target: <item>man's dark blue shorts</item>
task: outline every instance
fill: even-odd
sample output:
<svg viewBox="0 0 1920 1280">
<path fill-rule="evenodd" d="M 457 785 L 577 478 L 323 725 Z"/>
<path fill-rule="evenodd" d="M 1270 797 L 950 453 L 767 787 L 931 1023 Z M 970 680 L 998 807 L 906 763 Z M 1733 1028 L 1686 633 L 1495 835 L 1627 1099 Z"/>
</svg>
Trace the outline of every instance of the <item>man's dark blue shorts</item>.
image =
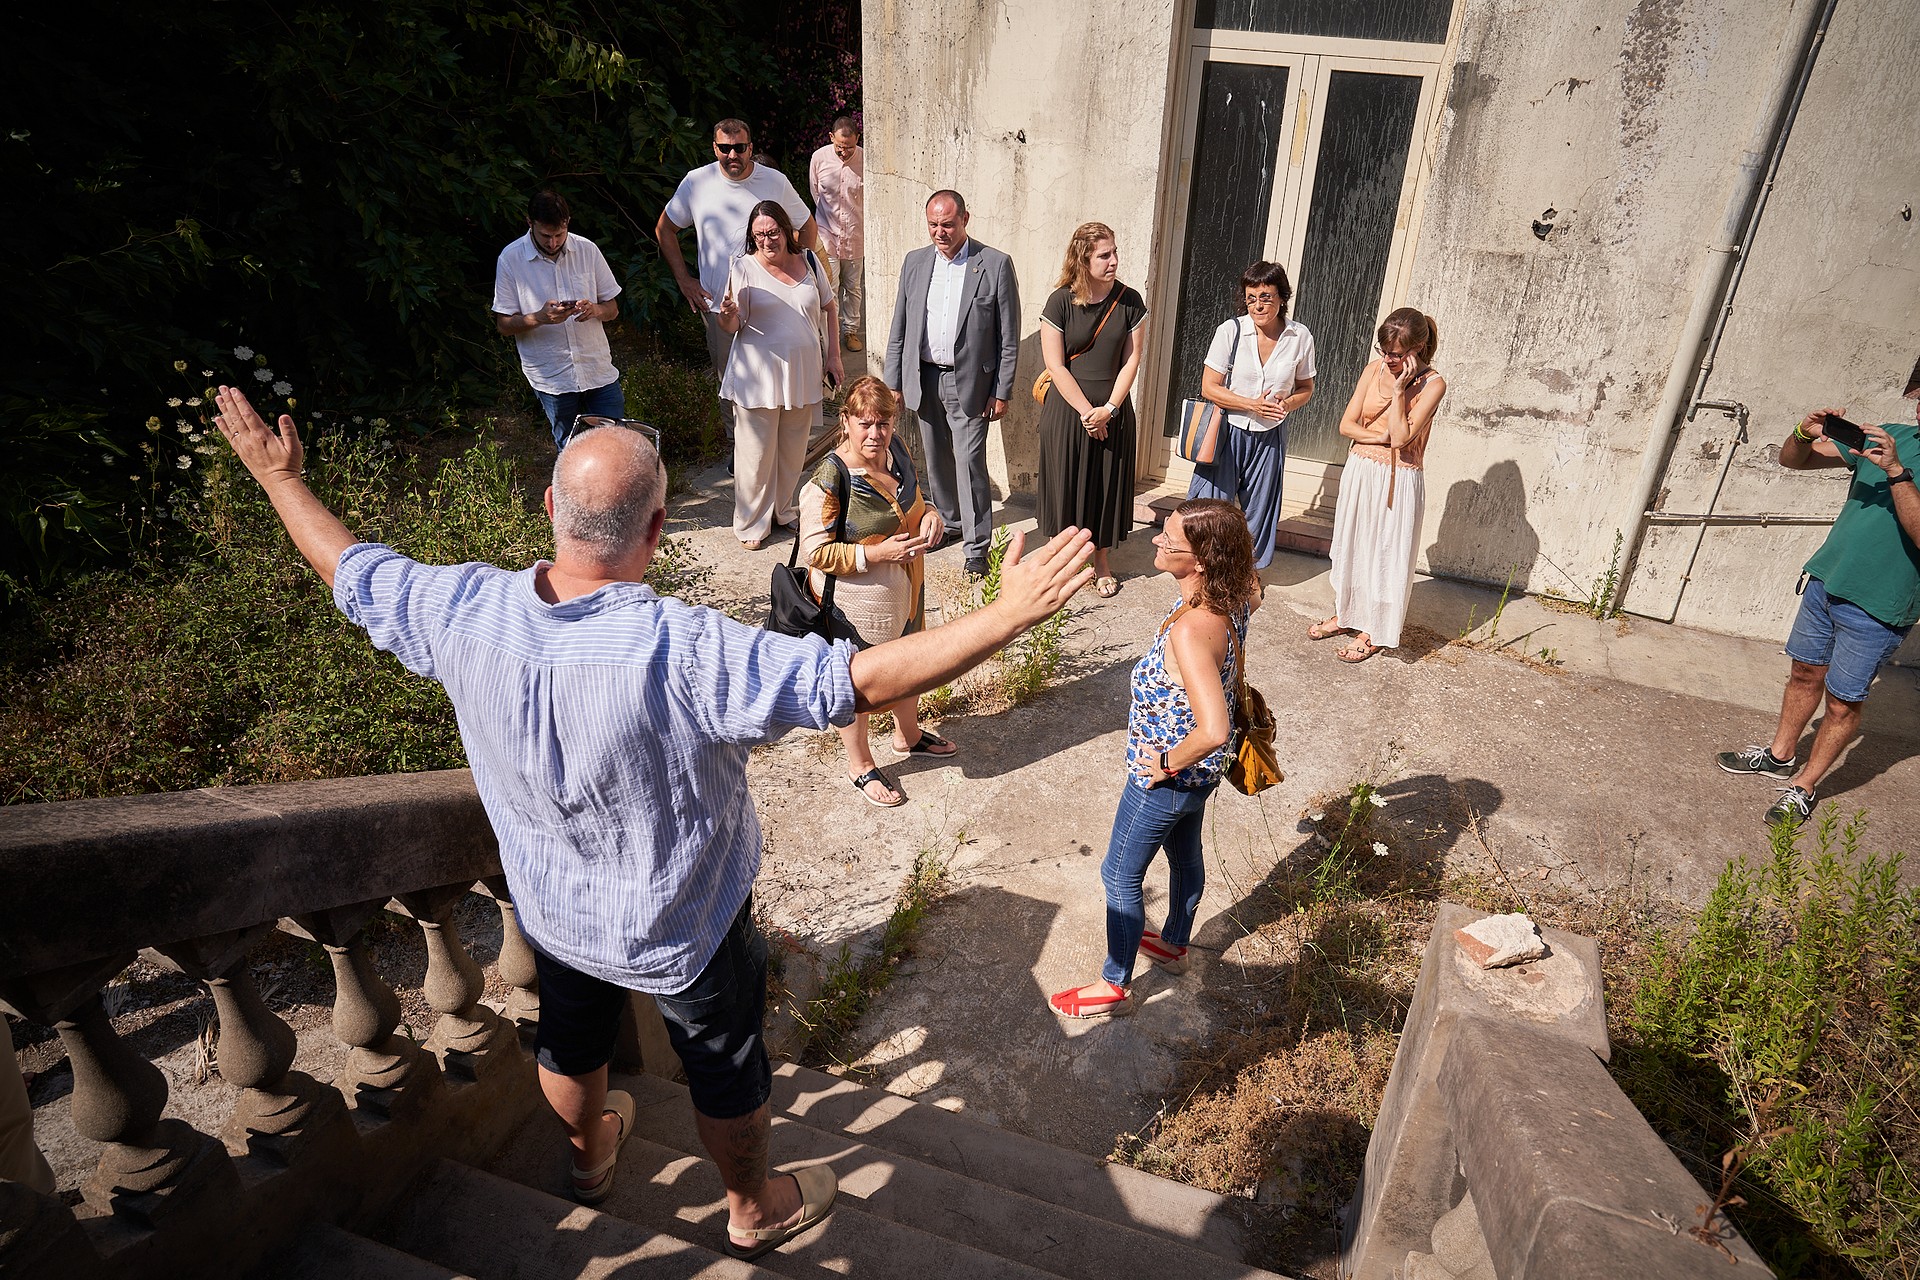
<svg viewBox="0 0 1920 1280">
<path fill-rule="evenodd" d="M 758 1109 L 771 1095 L 771 1071 L 763 1040 L 767 952 L 765 940 L 753 922 L 750 895 L 711 960 L 687 989 L 672 996 L 655 996 L 673 1047 L 685 1068 L 695 1110 L 713 1119 L 733 1119 Z M 540 1017 L 535 1042 L 535 1057 L 541 1067 L 564 1076 L 589 1075 L 614 1057 L 622 1009 L 632 992 L 563 965 L 535 949 L 540 998 Z"/>
</svg>

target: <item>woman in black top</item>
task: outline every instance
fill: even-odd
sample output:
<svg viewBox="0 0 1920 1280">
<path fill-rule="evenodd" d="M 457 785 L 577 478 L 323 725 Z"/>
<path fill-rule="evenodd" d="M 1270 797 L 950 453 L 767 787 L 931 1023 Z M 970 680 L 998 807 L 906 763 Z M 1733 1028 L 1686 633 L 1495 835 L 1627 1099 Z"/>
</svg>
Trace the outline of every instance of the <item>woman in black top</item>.
<svg viewBox="0 0 1920 1280">
<path fill-rule="evenodd" d="M 1041 345 L 1052 383 L 1042 404 L 1039 424 L 1038 531 L 1043 539 L 1074 525 L 1092 530 L 1096 587 L 1102 598 L 1116 595 L 1119 585 L 1109 566 L 1109 550 L 1125 537 L 1131 522 L 1135 467 L 1135 414 L 1129 398 L 1144 352 L 1147 308 L 1139 293 L 1117 280 L 1118 255 L 1113 231 L 1103 223 L 1089 222 L 1074 230 L 1056 288 L 1042 309 Z"/>
</svg>

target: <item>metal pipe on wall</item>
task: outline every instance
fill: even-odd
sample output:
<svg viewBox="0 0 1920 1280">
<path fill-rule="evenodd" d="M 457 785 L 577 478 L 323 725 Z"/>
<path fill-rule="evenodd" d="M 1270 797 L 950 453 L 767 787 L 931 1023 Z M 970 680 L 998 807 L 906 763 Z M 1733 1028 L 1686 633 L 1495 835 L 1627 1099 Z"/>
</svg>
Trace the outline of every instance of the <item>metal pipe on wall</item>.
<svg viewBox="0 0 1920 1280">
<path fill-rule="evenodd" d="M 1691 401 L 1703 393 L 1729 309 L 1736 264 L 1751 241 L 1764 200 L 1765 188 L 1778 164 L 1838 0 L 1818 5 L 1809 0 L 1791 20 L 1799 24 L 1790 31 L 1754 132 L 1740 158 L 1722 222 L 1712 242 L 1652 422 L 1639 473 L 1618 527 L 1631 529 L 1623 557 L 1617 599 L 1625 600 L 1649 524 L 1648 514 Z"/>
</svg>

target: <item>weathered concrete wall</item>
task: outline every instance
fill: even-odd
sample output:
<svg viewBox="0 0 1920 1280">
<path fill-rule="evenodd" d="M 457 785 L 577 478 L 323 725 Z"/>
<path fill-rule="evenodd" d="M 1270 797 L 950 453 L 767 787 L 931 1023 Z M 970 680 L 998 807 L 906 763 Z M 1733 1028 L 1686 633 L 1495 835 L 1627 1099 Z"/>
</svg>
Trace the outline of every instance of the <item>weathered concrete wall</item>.
<svg viewBox="0 0 1920 1280">
<path fill-rule="evenodd" d="M 1520 11 L 1472 0 L 1458 42 L 1409 299 L 1442 320 L 1442 364 L 1453 387 L 1430 463 L 1425 560 L 1435 572 L 1518 584 L 1584 598 L 1608 568 L 1674 348 L 1732 186 L 1733 168 L 1760 114 L 1792 8 L 1682 0 L 1593 0 L 1557 11 Z M 1907 125 L 1920 111 L 1920 88 L 1899 70 L 1920 53 L 1920 23 L 1909 6 L 1871 1 L 1842 6 L 1800 113 L 1706 394 L 1744 402 L 1753 413 L 1753 444 L 1739 450 L 1720 511 L 1832 514 L 1846 489 L 1841 478 L 1782 472 L 1772 448 L 1807 408 L 1840 399 L 1875 421 L 1904 415 L 1897 395 L 1920 347 L 1920 309 L 1912 304 L 1920 240 L 1898 211 L 1914 199 L 1920 143 Z M 1681 598 L 1680 622 L 1741 634 L 1783 638 L 1791 618 L 1796 569 L 1826 533 L 1823 526 L 1711 527 L 1681 596 L 1698 525 L 1656 529 L 1628 595 L 1629 608 L 1665 616 Z M 1667 510 L 1704 510 L 1733 421 L 1709 411 L 1683 432 L 1662 490 Z"/>
<path fill-rule="evenodd" d="M 1764 214 L 1707 390 L 1708 397 L 1740 401 L 1752 410 L 1751 444 L 1737 450 L 1718 509 L 1735 513 L 1834 513 L 1846 491 L 1843 473 L 1788 473 L 1777 466 L 1777 446 L 1795 421 L 1813 407 L 1844 404 L 1857 422 L 1911 419 L 1914 406 L 1900 398 L 1906 375 L 1920 355 L 1920 225 L 1912 219 L 1920 198 L 1920 80 L 1911 73 L 1920 58 L 1920 10 L 1906 4 L 1853 2 L 1838 5 Z M 1784 637 L 1797 602 L 1791 590 L 1798 568 L 1826 534 L 1824 526 L 1735 526 L 1710 529 L 1683 595 L 1677 590 L 1696 531 L 1661 532 L 1650 542 L 1632 603 L 1665 613 L 1679 593 L 1681 623 L 1750 634 Z M 1668 509 L 1703 510 L 1733 425 L 1724 415 L 1703 414 L 1682 432 L 1665 483 Z M 1920 662 L 1920 641 L 1910 641 L 1903 657 Z"/>
<path fill-rule="evenodd" d="M 1466 0 L 1408 300 L 1439 319 L 1443 341 L 1436 363 L 1449 377 L 1450 394 L 1430 452 L 1424 558 L 1434 571 L 1501 583 L 1512 569 L 1516 585 L 1582 596 L 1608 565 L 1620 511 L 1628 496 L 1708 240 L 1722 216 L 1736 159 L 1760 105 L 1785 19 L 1778 9 L 1672 0 L 1593 0 L 1545 10 Z"/>
<path fill-rule="evenodd" d="M 1450 394 L 1430 453 L 1422 564 L 1434 572 L 1584 598 L 1607 571 L 1655 424 L 1652 420 L 1692 299 L 1790 30 L 1812 0 L 1581 0 L 1545 7 L 1459 0 L 1443 106 L 1431 138 L 1406 299 L 1438 317 Z M 902 253 L 924 242 L 921 202 L 934 187 L 955 184 L 975 208 L 973 232 L 1014 256 L 1024 292 L 1023 358 L 1013 417 L 995 437 L 991 456 L 1001 490 L 1030 490 L 1037 457 L 1027 386 L 1038 372 L 1036 321 L 1072 225 L 1096 217 L 1117 228 L 1125 280 L 1143 289 L 1161 321 L 1170 302 L 1152 288 L 1181 250 L 1154 237 L 1179 189 L 1180 107 L 1169 73 L 1189 34 L 1191 4 L 1161 0 L 1135 6 L 938 4 L 930 0 L 876 0 L 866 8 L 870 333 L 882 344 Z M 1903 211 L 1920 204 L 1920 76 L 1920 12 L 1907 0 L 1847 0 L 1823 49 L 1739 291 L 1708 394 L 1749 406 L 1754 440 L 1736 453 L 1721 511 L 1831 514 L 1845 491 L 1840 477 L 1780 472 L 1772 449 L 1806 408 L 1837 401 L 1873 421 L 1904 416 L 1898 394 L 1920 351 L 1920 234 Z M 1825 526 L 1710 527 L 1688 574 L 1699 526 L 1660 527 L 1651 534 L 1627 600 L 1631 609 L 1731 633 L 1784 638 L 1794 604 L 1792 582 Z M 1681 433 L 1660 496 L 1669 511 L 1705 508 L 1732 424 L 1726 416 L 1705 412 Z M 1902 656 L 1920 661 L 1920 638 Z"/>
<path fill-rule="evenodd" d="M 989 449 L 997 496 L 1033 489 L 1038 460 L 1036 414 L 1028 389 L 1042 370 L 1037 337 L 1039 311 L 1054 284 L 1068 238 L 1077 224 L 1094 219 L 1114 227 L 1121 257 L 1121 279 L 1146 293 L 1150 309 L 1149 266 L 1160 252 L 1154 234 L 1177 0 L 1148 0 L 1127 6 L 1068 0 L 1043 5 L 931 0 L 869 0 L 864 13 L 864 65 L 869 363 L 877 373 L 893 312 L 901 257 L 927 242 L 922 207 L 933 190 L 950 187 L 963 193 L 971 211 L 970 234 L 1012 256 L 1018 274 L 1023 311 L 1021 356 L 1012 411 L 991 437 Z"/>
</svg>

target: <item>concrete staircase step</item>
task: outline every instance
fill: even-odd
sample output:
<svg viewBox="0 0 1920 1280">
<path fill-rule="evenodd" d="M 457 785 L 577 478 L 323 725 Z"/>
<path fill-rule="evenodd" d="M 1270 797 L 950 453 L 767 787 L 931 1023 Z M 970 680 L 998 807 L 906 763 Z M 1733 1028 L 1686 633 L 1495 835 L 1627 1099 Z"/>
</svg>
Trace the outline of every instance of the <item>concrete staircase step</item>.
<svg viewBox="0 0 1920 1280">
<path fill-rule="evenodd" d="M 775 1066 L 773 1102 L 777 1112 L 819 1129 L 841 1131 L 867 1144 L 956 1172 L 969 1178 L 1140 1231 L 1158 1234 L 1237 1263 L 1244 1257 L 1245 1208 L 1241 1202 L 1057 1146 L 913 1100 L 789 1063 Z"/>
<path fill-rule="evenodd" d="M 442 1159 L 430 1164 L 412 1192 L 374 1233 L 396 1248 L 481 1280 L 720 1280 L 771 1280 L 772 1273 L 689 1241 L 465 1165 Z"/>
<path fill-rule="evenodd" d="M 863 1212 L 1075 1280 L 1101 1280 L 1116 1274 L 1174 1274 L 1201 1279 L 1266 1275 L 1241 1263 L 1237 1235 L 1214 1229 L 1211 1242 L 1235 1252 L 1204 1249 L 1190 1236 L 1203 1234 L 1205 1214 L 1223 1208 L 1218 1196 L 1097 1161 L 889 1094 L 783 1064 L 776 1075 L 774 1157 L 782 1162 L 831 1163 L 842 1180 L 842 1198 L 855 1197 Z M 622 1079 L 639 1106 L 636 1134 L 689 1156 L 704 1158 L 685 1088 L 652 1076 Z M 867 1141 L 902 1115 L 908 1130 L 923 1118 L 913 1113 L 927 1112 L 922 1131 L 904 1149 Z M 1092 1214 L 1071 1199 L 1076 1186 L 1097 1198 L 1108 1212 Z M 1144 1206 L 1147 1216 L 1175 1231 L 1144 1229 L 1129 1207 Z M 1010 1172 L 1041 1195 L 1011 1185 L 999 1175 Z M 544 1144 L 550 1153 L 561 1138 L 556 1122 Z"/>
<path fill-rule="evenodd" d="M 849 1180 L 854 1176 L 845 1158 L 831 1161 L 844 1180 L 831 1216 L 817 1229 L 757 1260 L 757 1265 L 796 1280 L 823 1280 L 829 1276 L 889 1276 L 910 1274 L 917 1280 L 1052 1280 L 1050 1273 L 871 1214 Z M 691 1239 L 716 1246 L 722 1241 L 727 1212 L 724 1187 L 712 1160 L 649 1140 L 643 1123 L 623 1147 L 616 1186 L 599 1208 L 637 1225 L 634 1229 Z M 546 1134 L 530 1125 L 490 1167 L 499 1175 L 548 1186 L 559 1183 L 566 1157 L 555 1149 L 561 1135 L 557 1123 Z M 784 1126 L 774 1132 L 774 1148 L 783 1165 L 817 1163 L 797 1159 Z"/>
<path fill-rule="evenodd" d="M 252 1272 L 252 1280 L 473 1280 L 465 1274 L 412 1255 L 335 1226 L 321 1224 L 307 1228 L 292 1243 Z"/>
</svg>

